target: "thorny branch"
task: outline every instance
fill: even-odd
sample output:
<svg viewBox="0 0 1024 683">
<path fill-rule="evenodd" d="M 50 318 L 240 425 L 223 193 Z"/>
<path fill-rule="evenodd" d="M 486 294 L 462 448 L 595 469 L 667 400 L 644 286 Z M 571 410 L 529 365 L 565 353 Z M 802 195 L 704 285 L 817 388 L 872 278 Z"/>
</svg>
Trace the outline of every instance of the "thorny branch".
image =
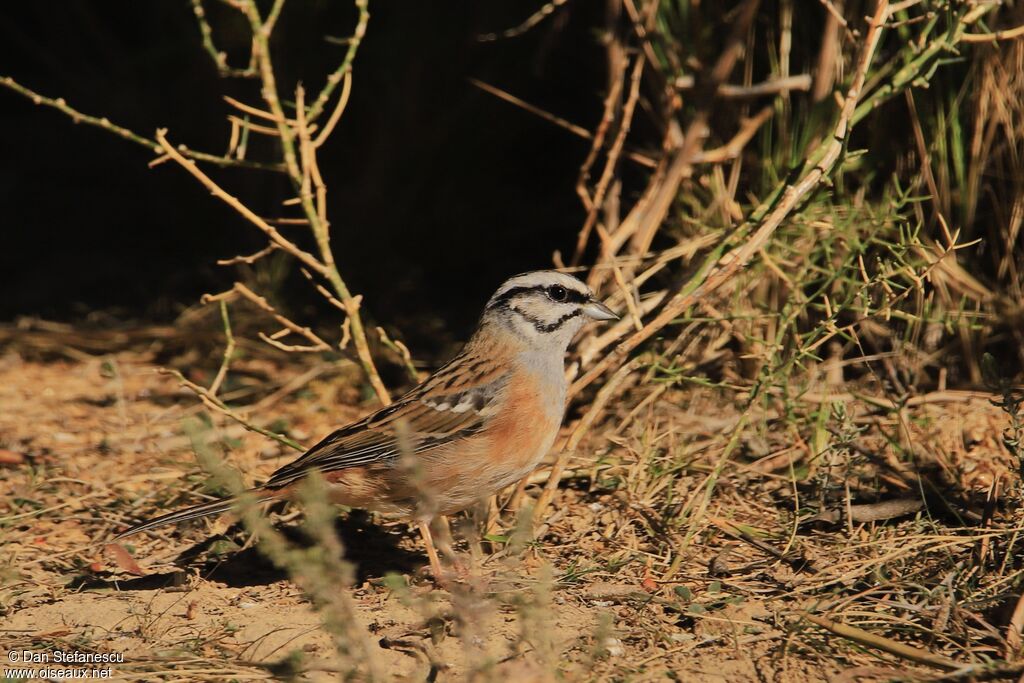
<svg viewBox="0 0 1024 683">
<path fill-rule="evenodd" d="M 62 112 L 75 122 L 97 127 L 135 144 L 142 146 L 157 154 L 164 153 L 158 140 L 148 138 L 111 122 L 107 117 L 96 117 L 82 113 L 68 105 L 63 98 L 52 98 L 46 97 L 18 83 L 12 77 L 2 77 L 0 81 L 1 85 L 27 98 L 35 104 L 52 108 Z M 185 158 L 223 167 L 234 167 L 261 170 L 284 171 L 284 166 L 277 163 L 258 162 L 219 156 L 192 150 L 183 145 L 178 145 L 176 149 Z"/>
<path fill-rule="evenodd" d="M 246 68 L 240 69 L 232 67 L 227 63 L 227 54 L 216 47 L 213 38 L 213 31 L 207 19 L 205 9 L 201 0 L 191 0 L 193 11 L 196 17 L 200 32 L 203 48 L 209 55 L 216 66 L 221 76 L 238 77 L 253 77 L 258 74 L 251 59 L 249 64 Z"/>
<path fill-rule="evenodd" d="M 348 48 L 342 61 L 337 68 L 328 78 L 324 87 L 310 106 L 306 116 L 309 122 L 315 122 L 320 116 L 329 101 L 334 89 L 341 80 L 351 74 L 351 68 L 357 51 L 366 32 L 370 16 L 368 9 L 368 0 L 356 0 L 355 4 L 359 14 L 354 34 L 348 39 Z M 342 99 L 348 99 L 343 94 Z"/>
<path fill-rule="evenodd" d="M 313 118 L 317 117 L 335 85 L 347 74 L 368 22 L 367 0 L 357 0 L 360 16 L 356 31 L 342 64 L 333 76 L 308 114 L 303 105 L 298 104 L 294 126 L 286 117 L 280 97 L 270 51 L 270 34 L 273 24 L 262 19 L 254 0 L 239 0 L 239 7 L 248 19 L 253 35 L 253 48 L 262 84 L 261 93 L 268 108 L 270 117 L 276 124 L 285 165 L 298 199 L 318 246 L 318 266 L 310 268 L 324 277 L 345 307 L 357 356 L 377 396 L 385 405 L 390 403 L 390 395 L 379 375 L 372 357 L 359 308 L 359 299 L 351 293 L 336 265 L 330 243 L 330 226 L 327 219 L 326 192 L 316 165 L 316 147 L 311 142 Z M 297 104 L 303 101 L 301 85 L 296 92 Z M 310 187 L 315 186 L 315 197 Z"/>
<path fill-rule="evenodd" d="M 223 76 L 259 77 L 261 93 L 269 112 L 227 97 L 228 102 L 248 115 L 272 122 L 273 127 L 255 125 L 232 116 L 232 152 L 239 150 L 237 137 L 240 130 L 274 135 L 278 140 L 283 163 L 256 162 L 230 156 L 223 157 L 190 150 L 183 145 L 172 146 L 168 141 L 166 129 L 158 129 L 153 140 L 102 118 L 86 115 L 67 105 L 63 99 L 47 98 L 19 84 L 9 77 L 0 78 L 1 85 L 39 104 L 59 110 L 78 122 L 98 127 L 156 153 L 158 157 L 151 166 L 169 159 L 178 163 L 209 190 L 263 232 L 271 242 L 269 247 L 255 254 L 224 260 L 224 264 L 240 262 L 251 263 L 274 249 L 280 249 L 297 258 L 305 268 L 326 280 L 333 292 L 332 301 L 340 301 L 346 314 L 342 337 L 347 342 L 351 335 L 357 358 L 375 392 L 384 404 L 390 403 L 390 396 L 375 366 L 360 312 L 361 297 L 352 294 L 337 268 L 330 243 L 330 225 L 327 217 L 326 190 L 316 163 L 316 154 L 338 122 L 350 95 L 352 64 L 369 23 L 368 0 L 354 0 L 360 15 L 344 56 L 308 110 L 303 105 L 294 117 L 287 116 L 280 95 L 270 50 L 270 37 L 285 4 L 284 0 L 275 0 L 264 18 L 254 0 L 231 0 L 228 4 L 241 12 L 248 21 L 252 36 L 252 46 L 249 66 L 243 69 L 230 68 L 225 54 L 216 47 L 202 0 L 192 0 L 192 8 L 197 20 L 203 47 Z M 303 223 L 309 226 L 317 245 L 317 254 L 302 250 L 196 166 L 196 161 L 227 167 L 238 167 L 285 172 L 289 177 L 304 215 Z M 339 102 L 318 134 L 315 122 L 326 107 L 339 83 L 343 86 Z M 318 350 L 328 346 L 321 339 L 310 347 L 292 348 L 268 337 L 267 342 L 291 350 Z M 301 87 L 296 93 L 297 101 L 302 99 Z"/>
<path fill-rule="evenodd" d="M 714 247 L 687 286 L 664 304 L 655 317 L 623 341 L 575 382 L 569 391 L 573 397 L 598 378 L 622 365 L 630 353 L 698 301 L 730 280 L 762 250 L 778 227 L 798 204 L 827 178 L 841 158 L 850 128 L 872 108 L 917 76 L 939 52 L 962 37 L 966 29 L 991 9 L 990 5 L 977 6 L 966 13 L 948 36 L 939 36 L 918 53 L 914 60 L 893 74 L 890 81 L 872 91 L 870 98 L 862 100 L 866 76 L 889 14 L 888 2 L 880 2 L 864 38 L 854 74 L 831 138 L 823 142 L 805 164 L 799 180 L 785 184 L 752 213 L 747 223 L 736 229 L 731 237 Z M 633 247 L 644 254 L 673 199 L 681 180 L 689 175 L 692 164 L 704 159 L 718 160 L 724 153 L 730 153 L 767 118 L 768 112 L 763 111 L 746 121 L 736 139 L 724 148 L 701 154 L 698 143 L 704 126 L 690 123 L 683 147 L 678 149 L 663 176 L 653 176 L 648 189 L 612 237 L 631 234 Z M 610 255 L 606 250 L 591 274 L 591 285 L 600 285 L 617 253 L 614 249 Z M 732 68 L 727 49 L 714 69 L 716 77 L 711 81 L 721 83 Z M 706 120 L 706 109 L 697 113 Z M 752 10 L 748 4 L 743 12 Z"/>
<path fill-rule="evenodd" d="M 308 327 L 301 326 L 282 315 L 264 298 L 255 293 L 241 282 L 236 282 L 231 290 L 217 295 L 205 295 L 201 302 L 206 303 L 217 301 L 222 303 L 236 293 L 252 303 L 278 321 L 286 331 L 303 337 L 309 341 L 311 345 L 304 347 L 291 347 L 292 350 L 313 351 L 328 351 L 332 347 Z M 268 337 L 261 335 L 264 340 L 277 348 L 282 348 L 284 345 L 277 341 L 278 334 Z"/>
<path fill-rule="evenodd" d="M 306 450 L 304 446 L 285 436 L 255 425 L 248 419 L 229 407 L 223 400 L 212 394 L 210 390 L 187 379 L 177 370 L 164 369 L 161 372 L 175 376 L 180 384 L 196 394 L 208 408 L 233 420 L 248 430 L 269 438 L 300 452 Z"/>
</svg>

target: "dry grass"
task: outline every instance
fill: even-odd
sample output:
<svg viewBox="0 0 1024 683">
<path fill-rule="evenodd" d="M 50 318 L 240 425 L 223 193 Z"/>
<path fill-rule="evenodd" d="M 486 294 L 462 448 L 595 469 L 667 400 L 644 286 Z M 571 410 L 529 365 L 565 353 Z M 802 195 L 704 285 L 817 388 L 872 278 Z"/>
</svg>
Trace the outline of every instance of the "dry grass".
<svg viewBox="0 0 1024 683">
<path fill-rule="evenodd" d="M 313 484 L 301 526 L 288 508 L 274 508 L 268 521 L 243 505 L 240 514 L 255 538 L 221 521 L 159 531 L 133 542 L 129 555 L 105 554 L 100 544 L 131 521 L 237 488 L 265 478 L 301 445 L 368 411 L 367 388 L 388 401 L 374 358 L 387 357 L 416 374 L 407 349 L 384 336 L 372 340 L 333 260 L 316 148 L 345 108 L 354 53 L 366 27 L 366 3 L 338 69 L 308 108 L 299 87 L 293 109 L 275 83 L 268 38 L 284 3 L 277 0 L 264 15 L 249 0 L 234 3 L 253 25 L 252 62 L 240 71 L 220 60 L 200 11 L 201 36 L 219 70 L 259 78 L 265 106 L 231 105 L 272 124 L 247 130 L 275 135 L 281 158 L 265 163 L 291 180 L 301 214 L 287 219 L 309 228 L 318 248 L 304 252 L 193 163 L 239 164 L 243 154 L 209 159 L 157 139 L 128 137 L 176 162 L 268 236 L 268 249 L 224 263 L 258 266 L 275 249 L 292 253 L 326 301 L 345 312 L 345 328 L 328 332 L 288 319 L 244 282 L 216 297 L 222 317 L 191 316 L 179 330 L 82 332 L 46 326 L 1 330 L 7 349 L 0 364 L 0 532 L 5 643 L 128 652 L 120 678 L 591 680 L 975 680 L 1020 677 L 1024 618 L 1022 543 L 1021 287 L 1022 149 L 1019 8 L 963 2 L 821 3 L 820 16 L 796 11 L 796 4 L 610 2 L 605 41 L 609 78 L 601 122 L 593 133 L 487 84 L 486 89 L 592 141 L 576 187 L 586 214 L 570 264 L 589 263 L 589 282 L 627 316 L 609 331 L 585 336 L 572 357 L 579 365 L 563 448 L 522 488 L 461 521 L 459 552 L 473 559 L 467 580 L 443 592 L 421 577 L 419 549 L 404 527 L 353 512 L 337 523 Z M 505 35 L 534 29 L 573 4 L 554 1 Z M 644 168 L 636 193 L 629 191 L 626 162 Z M 333 116 L 314 123 L 340 83 Z M 187 392 L 157 365 L 175 368 Z M 61 101 L 37 100 L 79 117 Z M 34 95 L 8 78 L 0 85 Z"/>
<path fill-rule="evenodd" d="M 4 583 L 0 597 L 6 644 L 128 652 L 129 660 L 115 672 L 123 678 L 198 679 L 283 677 L 330 678 L 342 672 L 368 679 L 372 668 L 418 681 L 432 669 L 444 677 L 610 679 L 658 680 L 671 672 L 685 680 L 819 680 L 827 671 L 865 680 L 923 676 L 1015 657 L 1009 625 L 1023 569 L 1019 564 L 1016 463 L 999 436 L 1008 419 L 983 393 L 946 390 L 922 394 L 895 405 L 858 382 L 812 388 L 790 406 L 779 397 L 755 408 L 735 389 L 687 384 L 669 387 L 643 406 L 644 396 L 658 385 L 636 381 L 621 404 L 569 459 L 555 505 L 533 537 L 516 541 L 515 515 L 505 512 L 487 540 L 459 547 L 473 558 L 471 578 L 450 593 L 437 590 L 415 570 L 426 561 L 406 527 L 350 515 L 336 525 L 355 579 L 350 589 L 337 571 L 319 571 L 346 602 L 368 654 L 353 656 L 351 631 L 342 647 L 314 591 L 292 570 L 304 592 L 253 549 L 230 521 L 205 522 L 132 540 L 141 577 L 98 545 L 131 520 L 209 495 L 203 471 L 181 426 L 198 408 L 170 377 L 156 373 L 148 355 L 128 351 L 88 361 L 24 361 L 12 347 L 0 366 L 2 454 Z M 361 412 L 345 376 L 322 375 L 283 395 L 273 387 L 309 373 L 309 364 L 252 356 L 240 362 L 229 390 L 259 405 L 291 437 L 307 441 Z M 291 451 L 216 416 L 206 437 L 249 482 L 267 476 Z M 278 510 L 276 536 L 296 552 L 319 552 L 296 532 L 288 510 Z M 830 632 L 808 621 L 806 612 L 854 628 L 881 641 Z M 933 658 L 932 667 L 884 650 L 893 644 L 917 648 Z M 891 500 L 924 502 L 919 508 L 872 505 Z M 214 372 L 219 361 L 215 355 L 191 373 Z M 541 490 L 530 486 L 526 504 Z"/>
</svg>

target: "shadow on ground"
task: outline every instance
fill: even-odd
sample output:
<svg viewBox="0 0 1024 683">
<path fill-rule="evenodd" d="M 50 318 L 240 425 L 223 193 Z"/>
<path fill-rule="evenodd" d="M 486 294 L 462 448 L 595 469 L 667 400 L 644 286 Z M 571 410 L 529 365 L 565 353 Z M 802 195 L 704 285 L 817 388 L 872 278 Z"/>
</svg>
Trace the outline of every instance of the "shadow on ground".
<svg viewBox="0 0 1024 683">
<path fill-rule="evenodd" d="M 211 558 L 210 552 L 215 544 L 242 533 L 240 525 L 236 525 L 223 534 L 215 535 L 185 550 L 172 562 L 181 569 L 150 574 L 126 580 L 91 574 L 78 576 L 67 585 L 72 590 L 92 590 L 113 589 L 121 591 L 165 589 L 185 585 L 188 569 L 197 568 L 204 579 L 236 588 L 268 585 L 287 579 L 287 573 L 276 566 L 253 546 Z M 356 511 L 336 522 L 336 531 L 346 550 L 346 559 L 355 565 L 356 584 L 382 577 L 389 573 L 408 574 L 418 570 L 425 562 L 425 558 L 419 553 L 406 550 L 399 545 L 409 532 L 383 528 L 373 523 L 365 513 Z M 307 548 L 312 544 L 299 528 L 279 525 L 278 530 L 292 543 L 299 547 Z"/>
</svg>

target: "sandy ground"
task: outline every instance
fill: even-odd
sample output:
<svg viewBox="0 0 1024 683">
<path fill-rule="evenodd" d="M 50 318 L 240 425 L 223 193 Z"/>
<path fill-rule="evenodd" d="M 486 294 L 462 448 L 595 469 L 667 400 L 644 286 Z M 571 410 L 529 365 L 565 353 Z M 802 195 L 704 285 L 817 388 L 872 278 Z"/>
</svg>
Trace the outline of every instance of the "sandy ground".
<svg viewBox="0 0 1024 683">
<path fill-rule="evenodd" d="M 124 653 L 111 672 L 119 680 L 335 679 L 357 667 L 356 680 L 367 677 L 367 662 L 340 652 L 318 613 L 295 583 L 252 548 L 230 517 L 159 530 L 124 543 L 138 566 L 103 549 L 103 542 L 131 522 L 163 509 L 201 500 L 206 479 L 180 426 L 201 412 L 194 397 L 143 354 L 28 361 L 10 351 L 0 359 L 0 637 L 5 650 Z M 793 609 L 820 604 L 823 595 L 806 588 L 819 579 L 734 539 L 720 536 L 674 563 L 646 538 L 642 509 L 625 521 L 612 493 L 575 486 L 568 481 L 541 538 L 524 553 L 477 554 L 465 583 L 439 591 L 421 569 L 426 562 L 417 538 L 404 526 L 353 512 L 337 524 L 356 574 L 351 586 L 338 585 L 354 614 L 348 647 L 365 647 L 377 671 L 387 680 L 686 680 L 690 681 L 825 680 L 842 671 L 860 672 L 848 680 L 878 680 L 915 669 L 906 661 L 854 646 L 837 649 L 825 633 L 791 629 Z M 251 360 L 225 390 L 243 403 L 259 402 L 261 416 L 274 415 L 275 427 L 306 443 L 368 410 L 338 374 Z M 247 481 L 259 480 L 292 456 L 288 449 L 216 416 L 213 433 L 229 447 L 228 459 Z M 802 553 L 824 568 L 842 548 L 867 548 L 878 536 L 864 532 L 840 538 L 827 534 L 808 538 Z M 771 480 L 763 492 L 724 488 L 722 501 L 709 508 L 708 517 L 726 514 L 740 495 L 767 509 Z M 994 459 L 984 457 L 949 465 L 963 476 L 981 476 Z M 959 408 L 951 423 L 963 443 L 979 411 Z M 274 509 L 274 518 L 285 531 L 296 524 L 290 509 Z M 980 422 L 974 443 L 993 444 L 998 436 Z M 636 451 L 636 443 L 611 438 L 612 450 Z M 734 578 L 713 568 L 718 561 L 740 568 Z M 692 600 L 704 606 L 683 613 L 673 601 Z"/>
</svg>

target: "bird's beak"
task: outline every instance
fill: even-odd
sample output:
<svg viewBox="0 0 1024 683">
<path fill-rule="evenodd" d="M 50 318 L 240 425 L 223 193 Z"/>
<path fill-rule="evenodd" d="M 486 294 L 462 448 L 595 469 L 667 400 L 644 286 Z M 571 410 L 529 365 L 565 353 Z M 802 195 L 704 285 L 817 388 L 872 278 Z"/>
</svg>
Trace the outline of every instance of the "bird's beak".
<svg viewBox="0 0 1024 683">
<path fill-rule="evenodd" d="M 602 303 L 592 298 L 582 307 L 583 313 L 592 319 L 600 321 L 618 320 L 619 316 L 615 314 L 612 310 Z"/>
</svg>

